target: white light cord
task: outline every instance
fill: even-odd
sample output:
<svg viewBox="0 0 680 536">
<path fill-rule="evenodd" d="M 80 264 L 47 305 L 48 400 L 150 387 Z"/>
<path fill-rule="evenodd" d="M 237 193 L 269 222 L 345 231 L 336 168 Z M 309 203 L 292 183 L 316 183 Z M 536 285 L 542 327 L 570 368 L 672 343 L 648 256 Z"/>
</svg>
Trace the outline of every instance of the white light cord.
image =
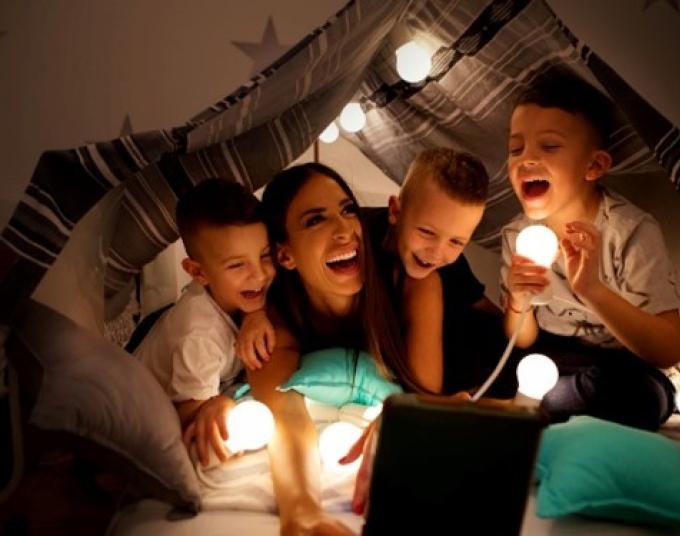
<svg viewBox="0 0 680 536">
<path fill-rule="evenodd" d="M 521 308 L 521 315 L 513 333 L 498 363 L 493 371 L 481 387 L 476 392 L 472 397 L 472 402 L 479 400 L 485 393 L 497 378 L 504 367 L 515 345 L 516 339 L 524 321 L 531 304 L 531 294 L 527 294 Z"/>
</svg>

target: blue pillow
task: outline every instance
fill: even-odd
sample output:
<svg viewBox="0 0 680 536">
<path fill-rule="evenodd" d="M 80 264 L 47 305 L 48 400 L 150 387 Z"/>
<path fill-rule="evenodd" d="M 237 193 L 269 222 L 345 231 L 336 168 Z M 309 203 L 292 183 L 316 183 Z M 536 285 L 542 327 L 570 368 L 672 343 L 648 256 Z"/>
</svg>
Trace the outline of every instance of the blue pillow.
<svg viewBox="0 0 680 536">
<path fill-rule="evenodd" d="M 403 392 L 401 387 L 383 377 L 377 369 L 373 357 L 368 353 L 360 352 L 355 366 L 354 352 L 350 349 L 340 348 L 330 348 L 306 354 L 301 357 L 299 369 L 278 389 L 282 391 L 294 390 L 314 400 L 338 407 L 351 403 L 372 406 L 382 402 L 390 394 Z"/>
<path fill-rule="evenodd" d="M 537 472 L 540 483 L 537 502 L 537 516 L 549 518 L 572 514 L 638 523 L 667 525 L 680 528 L 680 444 L 661 435 L 624 426 L 590 417 L 573 417 L 568 423 L 550 426 L 544 434 L 540 445 Z"/>
</svg>

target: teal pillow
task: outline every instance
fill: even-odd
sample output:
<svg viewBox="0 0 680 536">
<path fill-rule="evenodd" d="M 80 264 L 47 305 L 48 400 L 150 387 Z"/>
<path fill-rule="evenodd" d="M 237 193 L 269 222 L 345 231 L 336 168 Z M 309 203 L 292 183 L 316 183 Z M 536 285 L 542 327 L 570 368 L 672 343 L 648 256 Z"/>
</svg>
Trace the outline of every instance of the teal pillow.
<svg viewBox="0 0 680 536">
<path fill-rule="evenodd" d="M 680 444 L 661 435 L 624 426 L 590 417 L 573 417 L 569 422 L 551 426 L 545 431 L 540 445 L 537 472 L 540 482 L 537 501 L 537 516 L 549 518 L 572 514 L 637 523 L 667 525 L 680 528 Z"/>
<path fill-rule="evenodd" d="M 342 348 L 330 348 L 306 354 L 301 357 L 299 369 L 290 377 L 288 381 L 278 388 L 282 391 L 295 390 L 314 400 L 338 407 L 351 403 L 372 406 L 382 402 L 390 394 L 403 392 L 401 387 L 383 377 L 377 369 L 373 357 L 368 353 L 360 352 L 355 366 L 354 354 L 353 350 Z"/>
</svg>

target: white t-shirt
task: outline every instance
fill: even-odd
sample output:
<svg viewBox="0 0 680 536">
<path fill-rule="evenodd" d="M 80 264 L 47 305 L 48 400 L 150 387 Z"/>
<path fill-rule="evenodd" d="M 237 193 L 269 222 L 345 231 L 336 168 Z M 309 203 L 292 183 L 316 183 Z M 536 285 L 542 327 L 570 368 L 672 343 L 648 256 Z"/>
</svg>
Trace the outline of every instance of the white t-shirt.
<svg viewBox="0 0 680 536">
<path fill-rule="evenodd" d="M 632 304 L 646 312 L 653 315 L 668 311 L 680 311 L 680 290 L 675 269 L 668 255 L 660 228 L 655 219 L 619 195 L 602 187 L 602 199 L 594 224 L 600 230 L 602 245 L 600 271 L 600 280 Z M 536 316 L 539 328 L 558 335 L 579 337 L 585 343 L 610 348 L 622 348 L 621 344 L 609 331 L 598 316 L 586 307 L 572 291 L 565 275 L 564 257 L 559 253 L 550 273 L 553 298 L 547 305 L 536 307 Z M 502 229 L 502 253 L 501 284 L 503 299 L 507 294 L 506 279 L 515 245 L 517 235 L 524 227 L 536 223 L 522 214 Z"/>
<path fill-rule="evenodd" d="M 178 402 L 191 399 L 205 400 L 220 393 L 225 387 L 233 383 L 242 368 L 242 364 L 234 352 L 234 343 L 238 329 L 228 314 L 223 311 L 200 284 L 192 282 L 175 305 L 166 311 L 149 332 L 135 352 L 136 356 L 147 366 L 173 401 Z"/>
</svg>

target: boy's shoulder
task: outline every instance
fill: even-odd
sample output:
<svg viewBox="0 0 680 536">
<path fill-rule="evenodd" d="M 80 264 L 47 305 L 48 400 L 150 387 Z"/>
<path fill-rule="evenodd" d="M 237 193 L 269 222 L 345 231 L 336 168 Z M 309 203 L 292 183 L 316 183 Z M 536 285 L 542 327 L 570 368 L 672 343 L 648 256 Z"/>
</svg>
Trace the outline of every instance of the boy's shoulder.
<svg viewBox="0 0 680 536">
<path fill-rule="evenodd" d="M 656 219 L 651 215 L 621 195 L 607 188 L 602 187 L 602 200 L 596 223 L 599 228 L 617 233 L 623 236 L 629 236 L 641 223 L 646 222 L 658 225 Z"/>
<path fill-rule="evenodd" d="M 234 331 L 238 330 L 229 315 L 220 309 L 202 285 L 192 281 L 184 291 L 177 303 L 158 321 L 163 323 L 163 328 L 176 339 L 199 333 L 212 331 L 216 325 L 221 326 L 225 324 Z"/>
</svg>

